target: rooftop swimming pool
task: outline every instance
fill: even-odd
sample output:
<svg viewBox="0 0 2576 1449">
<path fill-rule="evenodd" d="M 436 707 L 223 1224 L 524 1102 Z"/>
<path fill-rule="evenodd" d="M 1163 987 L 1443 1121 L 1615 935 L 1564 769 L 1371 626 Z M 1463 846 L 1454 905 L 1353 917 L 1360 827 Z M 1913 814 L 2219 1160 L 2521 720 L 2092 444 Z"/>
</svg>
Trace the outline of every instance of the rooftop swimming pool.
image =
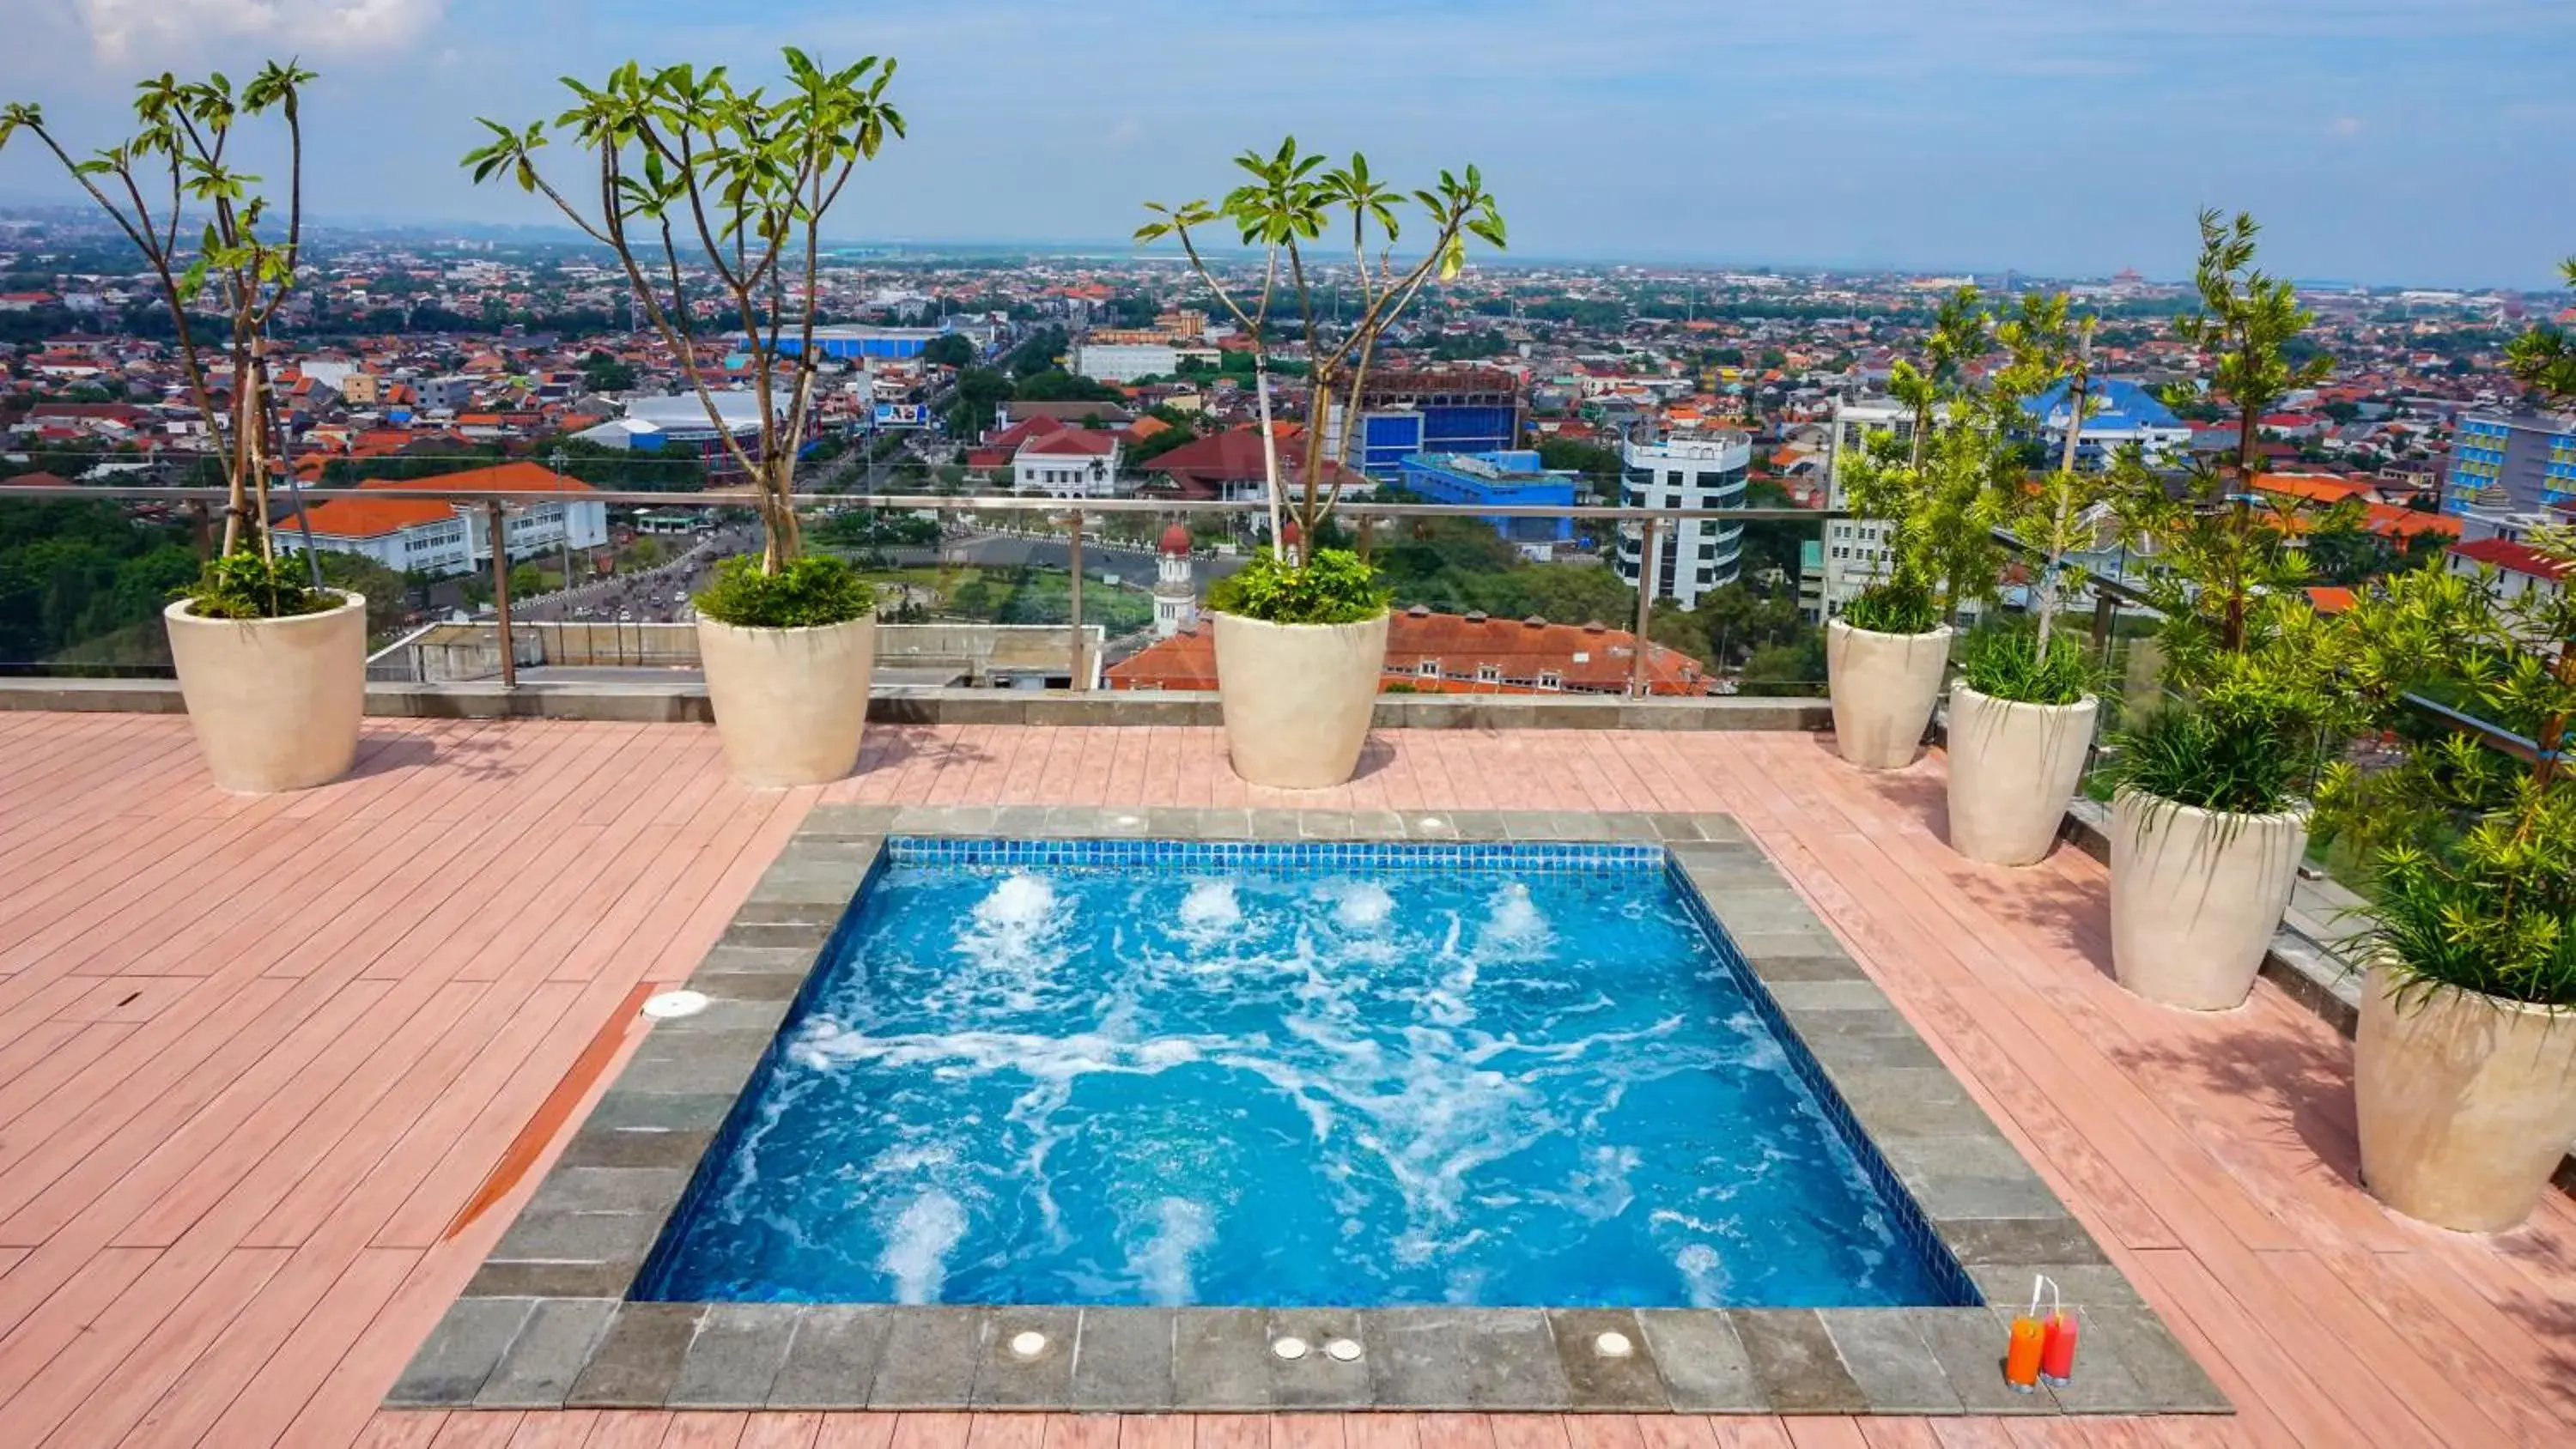
<svg viewBox="0 0 2576 1449">
<path fill-rule="evenodd" d="M 658 1300 L 1061 1305 L 1863 1307 L 1973 1303 L 1964 1281 L 1704 909 L 1656 846 L 995 841 L 894 838 L 704 1162 L 632 1295 Z"/>
</svg>

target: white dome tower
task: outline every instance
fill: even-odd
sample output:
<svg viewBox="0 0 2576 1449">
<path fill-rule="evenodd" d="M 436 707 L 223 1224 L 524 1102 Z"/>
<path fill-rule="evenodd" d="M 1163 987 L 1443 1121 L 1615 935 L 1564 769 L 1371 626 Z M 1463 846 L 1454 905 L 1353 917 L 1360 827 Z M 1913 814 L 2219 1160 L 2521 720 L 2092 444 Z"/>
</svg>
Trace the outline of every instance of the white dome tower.
<svg viewBox="0 0 2576 1449">
<path fill-rule="evenodd" d="M 1190 555 L 1191 541 L 1187 528 L 1176 522 L 1163 531 L 1158 544 L 1158 575 L 1153 591 L 1155 615 L 1154 632 L 1157 639 L 1170 638 L 1197 622 L 1198 612 Z"/>
</svg>

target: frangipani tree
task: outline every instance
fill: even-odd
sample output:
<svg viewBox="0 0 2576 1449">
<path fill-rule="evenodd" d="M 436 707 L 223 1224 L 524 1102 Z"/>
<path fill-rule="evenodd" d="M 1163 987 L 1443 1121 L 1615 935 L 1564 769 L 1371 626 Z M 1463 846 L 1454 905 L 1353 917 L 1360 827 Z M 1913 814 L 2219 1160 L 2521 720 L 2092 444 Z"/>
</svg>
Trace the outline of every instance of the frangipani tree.
<svg viewBox="0 0 2576 1449">
<path fill-rule="evenodd" d="M 316 76 L 291 62 L 269 63 L 240 86 L 218 71 L 199 81 L 182 81 L 167 72 L 140 83 L 132 108 L 139 125 L 131 137 L 77 159 L 31 102 L 0 108 L 0 148 L 22 132 L 39 141 L 142 255 L 172 320 L 182 374 L 215 447 L 227 488 L 221 554 L 199 588 L 201 612 L 256 617 L 309 612 L 325 605 L 276 567 L 267 490 L 280 450 L 272 407 L 267 330 L 297 285 L 303 215 L 301 94 Z M 241 170 L 239 154 L 246 122 L 274 114 L 285 130 L 287 168 L 282 226 L 260 176 Z M 221 328 L 217 336 L 203 329 L 208 316 Z"/>
<path fill-rule="evenodd" d="M 1301 152 L 1292 135 L 1273 152 L 1245 151 L 1233 163 L 1249 178 L 1218 202 L 1147 203 L 1154 218 L 1134 233 L 1139 244 L 1176 237 L 1195 272 L 1252 342 L 1274 540 L 1284 540 L 1282 512 L 1292 515 L 1304 539 L 1312 540 L 1341 497 L 1341 474 L 1326 482 L 1327 457 L 1346 457 L 1368 372 L 1380 341 L 1429 281 L 1450 281 L 1463 269 L 1471 236 L 1499 250 L 1507 246 L 1504 221 L 1476 166 L 1441 172 L 1435 185 L 1408 193 L 1430 233 L 1417 258 L 1399 265 L 1395 257 L 1407 195 L 1374 176 L 1364 155 L 1354 152 L 1346 165 L 1330 167 L 1322 154 Z M 1268 363 L 1282 304 L 1293 305 L 1309 368 L 1307 439 L 1293 491 L 1280 479 L 1268 410 Z M 1263 258 L 1258 291 L 1226 281 L 1206 262 L 1196 232 L 1223 223 Z M 1358 307 L 1356 319 L 1344 325 L 1317 311 L 1324 255 L 1346 243 Z M 1335 402 L 1342 404 L 1341 433 L 1326 444 Z"/>
<path fill-rule="evenodd" d="M 643 311 L 678 361 L 730 458 L 753 482 L 765 534 L 762 574 L 776 576 L 802 552 L 793 496 L 797 453 L 812 407 L 821 228 L 861 162 L 875 157 L 888 136 L 904 136 L 904 118 L 884 94 L 896 68 L 892 58 L 871 57 L 828 71 L 794 47 L 783 48 L 788 81 L 774 97 L 767 88 L 739 89 L 724 66 L 701 71 L 685 63 L 647 72 L 630 60 L 596 86 L 565 78 L 576 102 L 549 126 L 540 120 L 518 130 L 485 118 L 492 140 L 463 158 L 477 183 L 504 179 L 545 198 L 575 226 L 614 252 Z M 709 365 L 701 357 L 700 312 L 730 319 L 746 340 L 759 419 L 758 444 L 747 449 L 721 414 Z M 598 174 L 596 207 L 578 205 L 543 174 L 537 154 L 560 137 L 586 155 Z"/>
</svg>

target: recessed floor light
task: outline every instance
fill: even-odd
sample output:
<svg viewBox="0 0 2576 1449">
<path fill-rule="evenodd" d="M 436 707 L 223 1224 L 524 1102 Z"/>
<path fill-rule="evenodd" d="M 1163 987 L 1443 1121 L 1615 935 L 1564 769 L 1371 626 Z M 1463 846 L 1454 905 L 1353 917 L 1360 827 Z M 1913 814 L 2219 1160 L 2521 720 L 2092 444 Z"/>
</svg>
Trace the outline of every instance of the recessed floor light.
<svg viewBox="0 0 2576 1449">
<path fill-rule="evenodd" d="M 1618 1332 L 1612 1331 L 1599 1334 L 1594 1341 L 1594 1348 L 1597 1355 L 1609 1358 L 1623 1358 L 1633 1354 L 1633 1344 L 1627 1336 Z"/>
<path fill-rule="evenodd" d="M 1335 1338 L 1326 1344 L 1325 1351 L 1331 1358 L 1344 1363 L 1355 1361 L 1361 1357 L 1362 1347 L 1357 1341 L 1347 1338 Z"/>
<path fill-rule="evenodd" d="M 649 1019 L 663 1020 L 687 1017 L 700 1013 L 711 1003 L 708 997 L 694 990 L 680 989 L 653 995 L 643 1004 L 642 1014 Z"/>
<path fill-rule="evenodd" d="M 1014 1355 L 1023 1358 L 1034 1358 L 1045 1351 L 1048 1341 L 1044 1334 L 1036 1331 L 1022 1331 L 1009 1339 L 1009 1348 Z"/>
<path fill-rule="evenodd" d="M 1274 1354 L 1280 1359 L 1291 1361 L 1302 1359 L 1309 1352 L 1309 1345 L 1301 1338 L 1293 1336 L 1283 1336 L 1273 1341 L 1271 1346 Z"/>
</svg>

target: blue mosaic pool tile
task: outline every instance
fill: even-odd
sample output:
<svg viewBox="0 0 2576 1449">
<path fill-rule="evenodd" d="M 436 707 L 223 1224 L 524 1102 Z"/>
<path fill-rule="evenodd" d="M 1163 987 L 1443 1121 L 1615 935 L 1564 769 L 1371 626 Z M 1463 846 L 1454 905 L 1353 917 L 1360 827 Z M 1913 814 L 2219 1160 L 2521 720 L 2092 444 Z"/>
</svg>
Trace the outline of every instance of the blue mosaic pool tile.
<svg viewBox="0 0 2576 1449">
<path fill-rule="evenodd" d="M 1547 874 L 1624 873 L 1660 869 L 1665 859 L 1662 846 L 1642 843 L 1540 842 L 1218 841 L 1118 838 L 1088 839 L 1016 839 L 898 836 L 886 841 L 885 856 L 897 864 L 1015 867 L 1039 865 L 1073 869 L 1153 866 L 1189 871 L 1243 869 L 1278 871 L 1442 871 L 1500 869 Z"/>
<path fill-rule="evenodd" d="M 1982 1305 L 1985 1298 L 1869 1135 L 1852 1116 L 1847 1105 L 1757 973 L 1748 966 L 1725 927 L 1678 863 L 1667 863 L 1668 879 L 1729 970 L 1733 971 L 1770 1032 L 1787 1052 L 1793 1067 L 1886 1206 L 1897 1232 L 1908 1241 L 1956 1304 L 1964 1306 Z"/>
</svg>

